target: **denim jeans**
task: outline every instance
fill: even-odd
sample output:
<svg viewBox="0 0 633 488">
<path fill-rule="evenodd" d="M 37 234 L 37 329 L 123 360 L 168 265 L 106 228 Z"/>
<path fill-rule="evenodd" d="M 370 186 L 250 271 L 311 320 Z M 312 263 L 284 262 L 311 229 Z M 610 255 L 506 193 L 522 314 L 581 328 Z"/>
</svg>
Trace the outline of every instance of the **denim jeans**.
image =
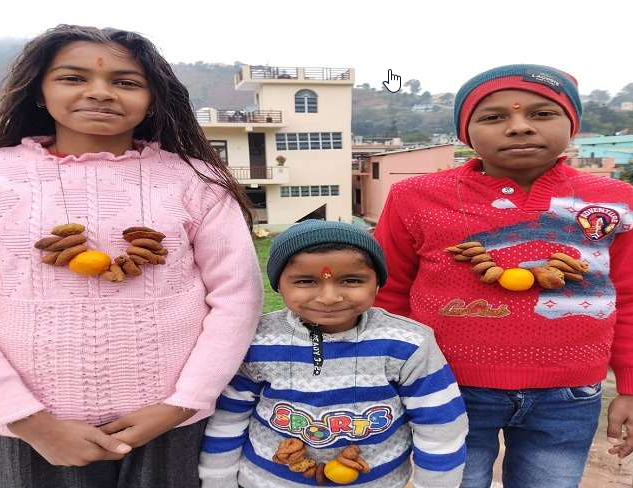
<svg viewBox="0 0 633 488">
<path fill-rule="evenodd" d="M 601 384 L 580 387 L 543 389 L 507 390 L 467 387 L 461 388 L 469 420 L 469 433 L 466 439 L 467 455 L 464 478 L 460 488 L 489 488 L 492 481 L 492 468 L 499 451 L 499 429 L 503 430 L 505 445 L 505 453 L 503 461 L 503 488 L 576 488 L 580 482 L 588 452 L 597 427 L 601 404 Z"/>
</svg>

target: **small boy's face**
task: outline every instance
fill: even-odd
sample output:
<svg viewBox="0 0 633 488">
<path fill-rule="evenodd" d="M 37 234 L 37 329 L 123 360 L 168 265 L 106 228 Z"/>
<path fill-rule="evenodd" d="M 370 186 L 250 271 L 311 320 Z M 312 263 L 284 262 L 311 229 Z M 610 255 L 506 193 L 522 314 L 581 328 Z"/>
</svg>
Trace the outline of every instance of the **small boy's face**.
<svg viewBox="0 0 633 488">
<path fill-rule="evenodd" d="M 280 276 L 279 290 L 287 307 L 305 321 L 316 324 L 326 333 L 335 333 L 351 329 L 356 325 L 359 315 L 372 306 L 377 292 L 377 277 L 375 271 L 366 264 L 363 254 L 353 250 L 336 250 L 323 253 L 299 253 L 291 259 Z"/>
<path fill-rule="evenodd" d="M 554 102 L 537 94 L 520 90 L 502 90 L 485 97 L 477 106 L 471 117 L 468 127 L 468 132 L 472 146 L 484 162 L 486 172 L 493 176 L 512 176 L 532 170 L 547 169 L 555 163 L 558 157 L 566 148 L 570 140 L 571 122 L 561 106 Z"/>
</svg>

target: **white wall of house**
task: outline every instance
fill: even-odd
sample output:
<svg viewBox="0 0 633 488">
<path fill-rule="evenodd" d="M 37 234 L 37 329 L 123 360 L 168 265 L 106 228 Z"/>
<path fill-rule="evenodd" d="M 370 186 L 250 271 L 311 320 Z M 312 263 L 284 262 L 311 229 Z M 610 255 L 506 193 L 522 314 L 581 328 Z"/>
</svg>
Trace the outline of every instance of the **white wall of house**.
<svg viewBox="0 0 633 488">
<path fill-rule="evenodd" d="M 253 127 L 253 131 L 266 133 L 266 166 L 277 166 L 276 157 L 282 155 L 287 158 L 285 165 L 288 169 L 290 180 L 286 185 L 266 184 L 267 211 L 268 223 L 273 226 L 281 226 L 293 223 L 325 204 L 327 219 L 350 222 L 352 217 L 351 206 L 351 108 L 353 82 L 353 75 L 351 80 L 325 81 L 318 82 L 291 80 L 261 80 L 256 91 L 256 99 L 259 103 L 257 110 L 282 110 L 284 127 Z M 244 127 L 233 127 L 203 126 L 205 134 L 209 140 L 227 140 L 229 167 L 250 167 L 248 132 Z M 336 149 L 277 150 L 276 133 L 318 133 L 341 133 L 342 148 Z M 307 186 L 312 187 L 319 186 L 338 187 L 338 196 L 296 196 L 282 197 L 282 187 L 294 188 Z M 295 93 L 303 89 L 310 89 L 318 95 L 317 113 L 295 113 Z"/>
<path fill-rule="evenodd" d="M 222 140 L 227 141 L 228 157 L 229 166 L 238 167 L 249 167 L 249 155 L 248 138 L 247 134 L 243 128 L 204 127 L 204 132 L 208 140 Z"/>
<path fill-rule="evenodd" d="M 270 188 L 267 195 L 269 223 L 292 223 L 326 203 L 326 219 L 333 220 L 351 221 L 351 101 L 353 81 L 348 85 L 320 83 L 309 83 L 269 84 L 263 83 L 258 91 L 261 110 L 282 110 L 286 127 L 270 134 L 267 140 L 267 154 L 272 162 L 280 154 L 287 158 L 286 164 L 290 171 L 290 181 L 288 186 L 301 186 L 334 185 L 339 187 L 339 196 L 281 197 L 281 190 L 277 188 Z M 341 132 L 342 149 L 300 150 L 277 150 L 275 133 Z M 295 113 L 295 93 L 303 89 L 313 90 L 318 96 L 317 113 Z"/>
</svg>

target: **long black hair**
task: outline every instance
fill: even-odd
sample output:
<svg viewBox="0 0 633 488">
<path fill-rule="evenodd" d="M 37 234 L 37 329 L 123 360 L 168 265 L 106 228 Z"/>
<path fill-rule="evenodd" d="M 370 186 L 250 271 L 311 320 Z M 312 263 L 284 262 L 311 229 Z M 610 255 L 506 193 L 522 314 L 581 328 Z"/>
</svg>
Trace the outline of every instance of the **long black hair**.
<svg viewBox="0 0 633 488">
<path fill-rule="evenodd" d="M 124 47 L 144 69 L 152 97 L 151 112 L 136 128 L 133 135 L 135 139 L 160 142 L 162 149 L 175 153 L 190 166 L 203 181 L 219 185 L 231 194 L 239 204 L 250 228 L 252 223 L 248 200 L 239 184 L 208 142 L 197 121 L 190 102 L 188 90 L 177 78 L 168 62 L 161 56 L 153 43 L 138 33 L 111 28 L 100 29 L 93 27 L 62 24 L 29 41 L 10 67 L 0 97 L 0 147 L 19 145 L 23 137 L 48 135 L 55 135 L 55 122 L 48 112 L 38 107 L 41 96 L 42 79 L 51 62 L 60 49 L 72 42 L 83 41 Z M 191 158 L 205 162 L 208 172 L 201 172 L 191 162 Z"/>
</svg>

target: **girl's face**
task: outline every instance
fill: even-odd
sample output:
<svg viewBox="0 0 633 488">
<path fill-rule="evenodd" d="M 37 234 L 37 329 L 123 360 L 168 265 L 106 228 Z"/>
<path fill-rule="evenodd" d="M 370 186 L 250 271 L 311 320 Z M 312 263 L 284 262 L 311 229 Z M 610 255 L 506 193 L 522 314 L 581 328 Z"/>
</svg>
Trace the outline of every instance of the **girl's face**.
<svg viewBox="0 0 633 488">
<path fill-rule="evenodd" d="M 41 88 L 44 104 L 56 123 L 56 132 L 65 136 L 122 136 L 131 138 L 135 127 L 139 125 L 146 116 L 151 100 L 151 96 L 145 73 L 142 67 L 129 53 L 124 47 L 117 45 L 108 45 L 84 41 L 76 41 L 65 46 L 59 51 L 44 74 Z"/>
</svg>

